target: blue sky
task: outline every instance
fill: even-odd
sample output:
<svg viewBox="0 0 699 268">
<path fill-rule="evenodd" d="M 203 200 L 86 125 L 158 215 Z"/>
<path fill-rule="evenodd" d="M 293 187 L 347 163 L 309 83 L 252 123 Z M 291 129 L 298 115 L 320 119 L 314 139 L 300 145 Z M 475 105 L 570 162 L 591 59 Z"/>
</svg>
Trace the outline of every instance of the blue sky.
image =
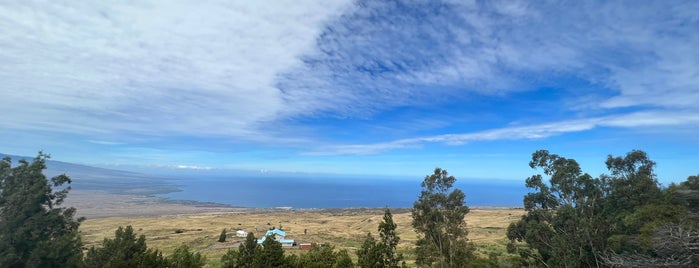
<svg viewBox="0 0 699 268">
<path fill-rule="evenodd" d="M 634 149 L 646 150 L 658 164 L 657 173 L 662 182 L 677 181 L 699 173 L 699 10 L 699 1 L 430 1 L 106 1 L 95 2 L 55 1 L 40 3 L 27 1 L 3 1 L 0 5 L 0 153 L 34 155 L 39 149 L 51 153 L 56 160 L 125 168 L 137 166 L 236 169 L 318 173 L 395 175 L 418 180 L 439 165 L 458 177 L 521 180 L 534 173 L 527 165 L 533 151 L 541 148 L 579 161 L 584 170 L 596 176 L 603 172 L 607 154 L 620 155 Z"/>
</svg>

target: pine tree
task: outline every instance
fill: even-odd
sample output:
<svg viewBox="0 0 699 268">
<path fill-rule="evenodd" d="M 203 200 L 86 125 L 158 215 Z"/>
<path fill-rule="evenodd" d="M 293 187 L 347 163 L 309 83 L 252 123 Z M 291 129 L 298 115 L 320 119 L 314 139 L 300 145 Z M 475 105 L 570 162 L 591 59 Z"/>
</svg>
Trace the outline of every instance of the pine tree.
<svg viewBox="0 0 699 268">
<path fill-rule="evenodd" d="M 255 267 L 282 267 L 285 263 L 284 252 L 281 243 L 275 240 L 273 235 L 269 235 L 262 243 L 262 248 L 256 256 L 255 263 Z"/>
<path fill-rule="evenodd" d="M 255 237 L 253 233 L 248 233 L 248 234 L 244 243 L 239 246 L 237 258 L 236 267 L 241 268 L 250 268 L 254 267 L 255 260 L 259 250 L 259 246 Z"/>
<path fill-rule="evenodd" d="M 219 237 L 218 242 L 225 242 L 226 240 L 227 232 L 226 234 L 226 229 L 224 228 L 221 233 Z"/>
<path fill-rule="evenodd" d="M 397 268 L 402 260 L 402 255 L 396 253 L 396 248 L 401 238 L 396 234 L 396 229 L 397 225 L 394 223 L 392 215 L 389 209 L 386 207 L 383 219 L 378 228 L 380 240 L 379 242 L 382 244 L 383 252 L 383 262 L 386 267 L 393 268 Z"/>
<path fill-rule="evenodd" d="M 78 231 L 82 218 L 74 219 L 76 209 L 60 207 L 70 190 L 69 186 L 55 192 L 52 187 L 63 187 L 72 181 L 67 175 L 61 175 L 51 178 L 50 183 L 42 172 L 46 167 L 46 160 L 49 156 L 40 152 L 31 163 L 25 160 L 20 160 L 18 166 L 12 168 L 12 161 L 8 156 L 0 161 L 0 267 L 74 267 L 82 265 L 82 244 Z"/>
</svg>

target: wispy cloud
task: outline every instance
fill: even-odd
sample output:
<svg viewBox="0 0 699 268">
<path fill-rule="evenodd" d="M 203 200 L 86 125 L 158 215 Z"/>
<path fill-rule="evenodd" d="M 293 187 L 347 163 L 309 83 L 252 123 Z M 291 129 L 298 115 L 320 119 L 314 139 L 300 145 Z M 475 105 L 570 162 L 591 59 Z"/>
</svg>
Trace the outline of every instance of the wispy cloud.
<svg viewBox="0 0 699 268">
<path fill-rule="evenodd" d="M 699 51 L 694 48 L 699 46 L 699 36 L 694 32 L 699 23 L 691 10 L 699 10 L 699 3 L 688 1 L 656 2 L 641 6 L 628 2 L 575 2 L 571 3 L 499 1 L 475 2 L 430 2 L 360 1 L 357 8 L 331 22 L 318 40 L 318 49 L 304 58 L 305 65 L 283 75 L 278 85 L 285 91 L 285 98 L 303 111 L 313 113 L 321 111 L 342 116 L 359 116 L 393 107 L 423 102 L 444 96 L 463 96 L 464 92 L 490 95 L 549 87 L 566 88 L 566 78 L 581 79 L 592 85 L 587 90 L 603 97 L 583 100 L 592 102 L 583 106 L 604 110 L 616 108 L 646 106 L 669 108 L 689 107 L 699 99 Z"/>
<path fill-rule="evenodd" d="M 109 1 L 97 3 L 54 2 L 38 3 L 17 1 L 0 4 L 0 30 L 0 78 L 3 82 L 0 113 L 15 115 L 0 120 L 1 127 L 46 129 L 76 133 L 130 133 L 162 135 L 222 135 L 253 138 L 262 134 L 255 130 L 259 123 L 275 119 L 284 109 L 282 94 L 274 85 L 277 73 L 300 65 L 299 55 L 310 51 L 326 20 L 342 12 L 347 3 L 340 1 L 285 1 L 272 3 L 218 1 L 138 2 Z"/>
<path fill-rule="evenodd" d="M 467 133 L 447 134 L 405 139 L 377 143 L 328 146 L 315 151 L 305 152 L 309 155 L 371 155 L 393 150 L 409 148 L 417 148 L 430 143 L 437 143 L 449 145 L 461 145 L 472 142 L 510 140 L 524 140 L 541 139 L 564 134 L 585 131 L 600 127 L 632 128 L 649 127 L 684 126 L 699 125 L 699 114 L 656 111 L 648 111 L 628 114 L 594 118 L 572 120 L 523 126 L 512 126 Z"/>
<path fill-rule="evenodd" d="M 378 128 L 384 125 L 381 120 L 372 121 L 378 114 L 407 106 L 435 107 L 447 103 L 457 107 L 453 117 L 480 114 L 467 108 L 484 96 L 511 96 L 516 93 L 552 88 L 563 95 L 545 106 L 561 115 L 554 119 L 532 118 L 528 115 L 504 115 L 500 122 L 540 122 L 532 125 L 491 125 L 468 131 L 442 130 L 460 123 L 448 122 L 433 127 L 438 134 L 407 131 L 394 141 L 366 144 L 323 136 L 323 142 L 357 145 L 336 145 L 308 150 L 321 154 L 371 154 L 394 149 L 419 147 L 429 143 L 462 144 L 470 142 L 509 139 L 534 139 L 604 127 L 626 127 L 695 124 L 699 115 L 699 40 L 698 1 L 658 1 L 646 3 L 607 1 L 542 2 L 520 1 L 321 1 L 305 0 L 268 3 L 219 1 L 61 3 L 0 2 L 0 115 L 0 129 L 70 133 L 100 145 L 145 136 L 174 140 L 200 137 L 276 144 L 294 144 L 298 147 L 318 147 L 319 118 L 361 119 Z M 359 136 L 364 129 L 348 129 L 345 137 Z M 411 118 L 409 122 L 419 122 L 425 118 Z"/>
</svg>

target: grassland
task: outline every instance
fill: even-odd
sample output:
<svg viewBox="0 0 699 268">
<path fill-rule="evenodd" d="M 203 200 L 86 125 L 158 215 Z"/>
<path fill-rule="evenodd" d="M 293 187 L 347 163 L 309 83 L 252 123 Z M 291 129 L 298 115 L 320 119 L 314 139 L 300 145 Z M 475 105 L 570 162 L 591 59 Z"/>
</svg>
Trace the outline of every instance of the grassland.
<svg viewBox="0 0 699 268">
<path fill-rule="evenodd" d="M 86 220 L 80 227 L 83 239 L 87 247 L 98 246 L 105 237 L 113 237 L 117 227 L 131 225 L 138 233 L 146 236 L 148 246 L 163 251 L 167 256 L 179 245 L 186 244 L 207 257 L 209 267 L 216 267 L 221 256 L 227 251 L 227 247 L 232 247 L 243 238 L 231 237 L 237 229 L 255 233 L 256 238 L 262 236 L 267 229 L 281 226 L 287 233 L 287 237 L 302 242 L 329 244 L 349 250 L 352 255 L 369 232 L 376 234 L 378 224 L 382 219 L 383 213 L 382 209 L 335 209 L 313 210 L 272 210 L 238 209 L 233 211 L 194 213 L 152 216 L 106 217 Z M 486 251 L 504 252 L 506 243 L 505 231 L 509 223 L 519 219 L 525 212 L 520 209 L 472 209 L 466 218 L 469 230 L 469 239 L 475 243 L 481 255 Z M 401 241 L 398 247 L 399 252 L 403 252 L 408 259 L 412 258 L 411 249 L 415 243 L 417 236 L 410 226 L 411 221 L 410 212 L 404 209 L 393 209 L 393 214 Z M 225 243 L 216 242 L 223 228 L 228 230 L 229 237 Z M 298 254 L 300 250 L 290 249 L 287 254 Z"/>
</svg>

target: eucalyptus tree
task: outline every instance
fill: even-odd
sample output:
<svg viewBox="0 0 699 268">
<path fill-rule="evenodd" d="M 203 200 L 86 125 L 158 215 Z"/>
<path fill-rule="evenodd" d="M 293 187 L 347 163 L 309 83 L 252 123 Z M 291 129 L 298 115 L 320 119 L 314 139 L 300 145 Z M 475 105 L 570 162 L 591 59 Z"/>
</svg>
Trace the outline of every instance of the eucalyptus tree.
<svg viewBox="0 0 699 268">
<path fill-rule="evenodd" d="M 455 177 L 449 175 L 447 171 L 437 167 L 433 174 L 426 176 L 421 184 L 422 189 L 417 201 L 414 202 L 412 213 L 412 226 L 419 235 L 416 247 L 417 264 L 422 266 L 465 267 L 473 258 L 473 246 L 468 242 L 466 224 L 464 217 L 470 211 L 465 202 L 465 194 L 459 189 L 452 189 L 456 181 Z"/>
<path fill-rule="evenodd" d="M 584 174 L 576 161 L 550 153 L 546 150 L 540 150 L 533 153 L 529 166 L 534 169 L 540 168 L 548 179 L 547 183 L 541 174 L 536 174 L 526 179 L 526 186 L 533 190 L 524 197 L 524 206 L 527 213 L 517 222 L 511 224 L 508 228 L 507 235 L 511 242 L 509 246 L 510 250 L 517 251 L 526 259 L 533 259 L 536 264 L 551 267 L 598 267 L 602 261 L 598 259 L 598 253 L 604 250 L 607 230 L 604 219 L 601 215 L 603 209 L 602 204 L 604 194 L 601 180 L 593 178 L 588 174 Z M 528 247 L 515 247 L 517 241 L 526 243 Z"/>
</svg>

